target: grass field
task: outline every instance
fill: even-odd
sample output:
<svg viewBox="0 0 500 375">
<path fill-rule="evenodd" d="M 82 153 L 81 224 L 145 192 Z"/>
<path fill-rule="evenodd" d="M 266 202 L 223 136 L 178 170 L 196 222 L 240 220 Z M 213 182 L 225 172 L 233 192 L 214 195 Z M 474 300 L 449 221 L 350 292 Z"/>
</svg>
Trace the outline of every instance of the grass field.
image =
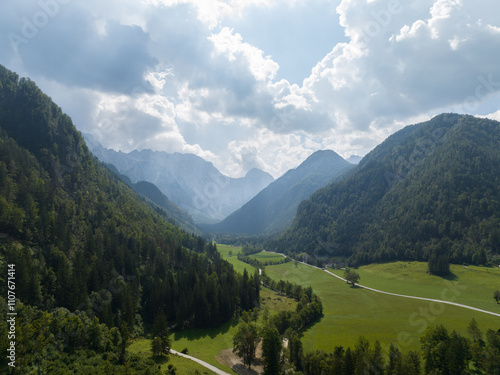
<svg viewBox="0 0 500 375">
<path fill-rule="evenodd" d="M 262 288 L 260 292 L 261 302 L 262 308 L 267 308 L 271 314 L 276 313 L 280 311 L 295 311 L 297 305 L 297 301 L 295 299 L 284 296 L 280 296 L 275 292 L 267 288 Z"/>
<path fill-rule="evenodd" d="M 489 268 L 483 267 L 451 265 L 451 275 L 447 279 L 427 274 L 427 263 L 419 262 L 393 262 L 395 263 L 377 264 L 363 266 L 356 270 L 361 277 L 360 284 L 377 289 L 389 292 L 436 299 L 442 299 L 475 307 L 493 312 L 500 313 L 500 304 L 496 304 L 493 296 L 494 290 L 500 290 L 500 268 Z M 450 282 L 457 286 L 457 293 L 451 293 L 447 291 L 450 286 Z M 329 270 L 342 277 L 343 271 L 335 270 Z"/>
<path fill-rule="evenodd" d="M 305 286 L 311 286 L 316 294 L 321 298 L 324 308 L 324 317 L 316 324 L 306 331 L 302 339 L 305 351 L 320 349 L 331 352 L 335 346 L 340 345 L 353 347 L 359 336 L 365 336 L 371 343 L 378 339 L 385 350 L 391 342 L 398 343 L 404 351 L 411 350 L 420 350 L 419 339 L 426 327 L 431 324 L 442 324 L 451 329 L 466 335 L 466 327 L 473 316 L 483 331 L 491 328 L 496 330 L 500 328 L 500 318 L 452 306 L 385 295 L 358 288 L 354 288 L 320 270 L 301 264 L 289 263 L 266 267 L 266 273 L 275 280 L 282 279 Z M 411 294 L 411 290 L 406 290 L 407 294 Z M 365 281 L 362 276 L 361 282 Z"/>
<path fill-rule="evenodd" d="M 237 321 L 233 321 L 213 329 L 195 329 L 177 332 L 172 335 L 172 347 L 174 350 L 181 351 L 185 348 L 189 349 L 187 353 L 229 373 L 233 373 L 229 367 L 221 365 L 214 357 L 221 351 L 232 347 L 232 340 L 235 333 L 236 333 Z"/>
<path fill-rule="evenodd" d="M 245 268 L 250 276 L 255 272 L 255 268 L 252 266 L 237 259 L 237 255 L 241 252 L 241 247 L 231 246 L 229 245 L 217 244 L 217 249 L 221 254 L 224 259 L 231 263 L 236 271 L 242 274 Z M 230 250 L 232 253 L 232 255 L 229 255 Z"/>
<path fill-rule="evenodd" d="M 169 355 L 168 361 L 160 361 L 158 365 L 161 365 L 161 370 L 166 372 L 168 364 L 172 364 L 177 368 L 176 375 L 193 375 L 197 371 L 201 374 L 215 374 L 209 370 L 195 362 L 185 358 L 175 355 Z M 136 339 L 127 349 L 129 353 L 139 354 L 145 357 L 152 357 L 151 346 L 151 340 L 145 339 Z"/>
<path fill-rule="evenodd" d="M 266 262 L 280 262 L 284 260 L 285 259 L 284 257 L 280 255 L 275 253 L 263 251 L 258 253 L 250 255 L 249 257 L 252 258 L 259 260 L 257 261 Z"/>
</svg>

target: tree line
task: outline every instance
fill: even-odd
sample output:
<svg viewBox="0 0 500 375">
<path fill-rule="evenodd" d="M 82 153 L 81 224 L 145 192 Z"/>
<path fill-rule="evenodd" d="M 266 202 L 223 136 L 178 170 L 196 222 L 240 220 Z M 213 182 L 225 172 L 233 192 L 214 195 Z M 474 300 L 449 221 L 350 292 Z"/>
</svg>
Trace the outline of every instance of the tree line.
<svg viewBox="0 0 500 375">
<path fill-rule="evenodd" d="M 262 341 L 262 357 L 265 375 L 297 374 L 314 375 L 408 375 L 433 374 L 440 375 L 475 374 L 500 375 L 500 333 L 490 330 L 484 335 L 473 318 L 467 328 L 468 338 L 454 331 L 450 333 L 443 325 L 428 327 L 420 339 L 420 352 L 412 351 L 403 354 L 397 345 L 391 343 L 386 353 L 378 340 L 372 344 L 361 336 L 353 347 L 336 346 L 331 353 L 320 350 L 304 353 L 298 332 L 289 327 L 283 334 L 271 321 L 266 322 L 260 330 L 255 323 L 241 322 L 234 338 L 234 351 L 243 358 L 246 365 L 250 368 L 257 344 Z M 245 342 L 251 346 L 245 348 Z"/>
</svg>

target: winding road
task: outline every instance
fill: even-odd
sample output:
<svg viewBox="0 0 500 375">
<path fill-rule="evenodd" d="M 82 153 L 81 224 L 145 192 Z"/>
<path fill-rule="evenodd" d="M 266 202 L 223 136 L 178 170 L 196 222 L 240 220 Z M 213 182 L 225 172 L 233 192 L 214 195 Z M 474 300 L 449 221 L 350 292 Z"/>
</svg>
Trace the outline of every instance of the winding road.
<svg viewBox="0 0 500 375">
<path fill-rule="evenodd" d="M 455 306 L 495 316 L 500 317 L 500 314 L 466 305 L 444 300 L 434 299 L 429 298 L 398 294 L 379 290 L 358 284 L 355 286 L 362 288 L 378 293 L 399 297 L 420 300 L 446 304 Z M 303 262 L 298 262 L 300 263 L 323 271 L 343 281 L 348 282 L 345 279 L 337 275 L 332 272 Z"/>
<path fill-rule="evenodd" d="M 179 352 L 172 349 L 170 349 L 171 354 L 172 353 L 191 360 L 198 363 L 199 364 L 219 375 L 230 375 L 230 374 L 219 369 L 212 365 L 197 358 Z"/>
<path fill-rule="evenodd" d="M 500 314 L 466 305 L 444 300 L 434 299 L 429 298 L 398 294 L 379 290 L 358 284 L 355 286 L 378 293 L 399 297 L 420 300 L 451 305 L 475 311 L 495 316 L 500 317 Z M 176 351 L 171 349 L 171 353 L 187 358 L 196 362 L 210 370 L 219 375 L 231 375 L 199 359 Z M 347 282 L 347 280 L 337 275 L 330 271 L 299 261 L 301 264 L 321 270 L 336 278 L 345 282 Z M 284 257 L 286 257 L 286 255 L 278 253 L 275 253 Z M 259 267 L 259 274 L 261 274 L 261 270 Z M 274 253 L 272 252 L 266 251 L 270 253 Z"/>
</svg>

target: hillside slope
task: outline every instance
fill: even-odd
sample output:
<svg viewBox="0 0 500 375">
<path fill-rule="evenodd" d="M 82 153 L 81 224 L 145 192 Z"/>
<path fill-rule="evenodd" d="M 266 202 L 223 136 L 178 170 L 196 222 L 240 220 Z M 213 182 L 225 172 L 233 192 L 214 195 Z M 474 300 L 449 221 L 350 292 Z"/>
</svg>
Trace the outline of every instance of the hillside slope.
<svg viewBox="0 0 500 375">
<path fill-rule="evenodd" d="M 187 234 L 168 222 L 133 191 L 93 157 L 69 117 L 29 79 L 20 78 L 0 65 L 0 280 L 0 312 L 6 317 L 7 301 L 7 269 L 15 276 L 15 295 L 18 300 L 15 308 L 19 318 L 16 325 L 16 351 L 18 367 L 29 372 L 36 372 L 36 363 L 43 357 L 42 365 L 50 374 L 56 368 L 62 373 L 89 373 L 89 368 L 82 370 L 81 363 L 94 361 L 92 373 L 119 373 L 126 359 L 125 350 L 128 336 L 144 333 L 144 326 L 155 334 L 174 324 L 183 327 L 213 327 L 230 319 L 237 310 L 252 308 L 258 299 L 258 286 L 252 277 L 244 277 L 234 272 L 233 267 L 221 258 L 214 245 L 205 242 L 203 238 Z M 0 350 L 7 352 L 6 334 L 0 338 Z M 0 332 L 6 332 L 7 323 L 5 319 L 0 324 Z M 4 366 L 6 359 L 5 355 L 0 360 L 0 366 Z M 129 365 L 140 366 L 135 358 Z"/>
<path fill-rule="evenodd" d="M 201 227 L 205 230 L 214 233 L 221 233 L 255 235 L 276 233 L 286 229 L 292 222 L 299 204 L 306 199 L 315 191 L 329 183 L 353 166 L 333 151 L 326 150 L 315 152 L 296 168 L 289 171 L 268 186 L 242 207 L 230 215 L 220 223 L 215 225 Z"/>
<path fill-rule="evenodd" d="M 126 176 L 119 173 L 119 171 L 111 164 L 105 165 L 120 178 L 124 182 L 147 201 L 151 205 L 161 213 L 173 224 L 190 233 L 197 234 L 201 233 L 194 223 L 193 220 L 188 213 L 180 208 L 168 199 L 154 184 L 145 181 L 141 181 L 134 183 Z"/>
<path fill-rule="evenodd" d="M 425 123 L 409 126 L 394 134 L 368 154 L 346 179 L 320 190 L 300 205 L 292 227 L 283 236 L 272 243 L 273 247 L 281 251 L 318 253 L 322 255 L 351 257 L 352 264 L 358 264 L 396 259 L 427 260 L 432 253 L 448 254 L 453 262 L 479 262 L 486 255 L 491 257 L 500 252 L 500 142 L 500 122 L 453 114 L 442 114 Z"/>
</svg>

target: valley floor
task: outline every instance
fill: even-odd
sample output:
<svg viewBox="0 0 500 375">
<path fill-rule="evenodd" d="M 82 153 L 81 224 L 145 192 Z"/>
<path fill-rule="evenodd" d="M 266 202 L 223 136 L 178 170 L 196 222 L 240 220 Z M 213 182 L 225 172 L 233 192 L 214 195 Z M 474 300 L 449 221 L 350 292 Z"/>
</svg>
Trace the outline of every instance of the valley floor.
<svg viewBox="0 0 500 375">
<path fill-rule="evenodd" d="M 353 347 L 360 335 L 372 342 L 379 340 L 385 349 L 392 343 L 396 343 L 405 350 L 418 350 L 420 337 L 429 325 L 442 324 L 450 330 L 454 330 L 465 335 L 467 326 L 472 318 L 476 319 L 483 332 L 490 328 L 496 330 L 500 327 L 500 322 L 496 316 L 458 307 L 427 299 L 401 298 L 385 293 L 377 293 L 371 290 L 358 287 L 354 288 L 320 269 L 299 263 L 296 267 L 292 262 L 281 265 L 266 267 L 266 273 L 275 280 L 284 279 L 305 286 L 311 286 L 320 297 L 324 307 L 324 317 L 303 335 L 304 350 L 309 351 L 318 349 L 330 351 L 337 345 Z M 462 298 L 466 298 L 466 292 L 470 286 L 454 282 L 456 294 L 463 294 Z M 489 303 L 491 310 L 497 308 L 491 294 L 484 304 Z M 450 284 L 450 280 L 442 280 L 441 291 Z"/>
<path fill-rule="evenodd" d="M 352 287 L 346 283 L 341 270 L 324 270 L 301 263 L 291 262 L 265 267 L 267 275 L 276 281 L 281 279 L 305 286 L 311 286 L 321 299 L 324 307 L 324 317 L 305 332 L 302 338 L 305 352 L 319 349 L 331 352 L 336 345 L 353 348 L 360 335 L 372 342 L 379 341 L 387 354 L 389 343 L 397 343 L 404 352 L 420 349 L 420 337 L 428 326 L 442 324 L 450 331 L 454 330 L 463 335 L 467 335 L 466 329 L 471 319 L 475 319 L 483 332 L 490 328 L 496 330 L 500 329 L 500 306 L 495 303 L 491 289 L 496 287 L 500 280 L 500 270 L 481 267 L 452 266 L 452 275 L 447 279 L 427 275 L 426 263 L 412 262 L 398 262 L 360 267 L 357 271 L 361 276 L 362 287 Z M 235 374 L 241 372 L 232 352 L 232 340 L 237 323 L 233 322 L 212 330 L 196 330 L 173 334 L 172 346 L 177 350 L 189 348 L 189 354 L 204 361 L 226 373 Z M 294 309 L 296 301 L 278 295 L 267 289 L 262 289 L 261 302 L 271 311 Z M 237 255 L 242 249 L 238 247 L 218 245 L 219 250 L 225 259 L 232 263 L 236 271 L 253 273 L 255 268 L 237 259 Z M 253 257 L 260 259 L 281 256 L 268 252 Z"/>
</svg>

